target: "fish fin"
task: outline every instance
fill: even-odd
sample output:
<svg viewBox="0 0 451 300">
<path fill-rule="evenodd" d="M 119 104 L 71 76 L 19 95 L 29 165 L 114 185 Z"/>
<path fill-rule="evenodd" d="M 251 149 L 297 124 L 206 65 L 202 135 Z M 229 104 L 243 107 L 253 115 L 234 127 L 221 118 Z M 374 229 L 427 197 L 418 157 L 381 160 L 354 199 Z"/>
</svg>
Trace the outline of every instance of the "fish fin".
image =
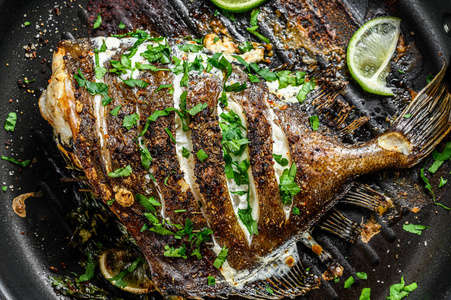
<svg viewBox="0 0 451 300">
<path fill-rule="evenodd" d="M 309 96 L 312 100 L 312 104 L 317 112 L 329 119 L 334 127 L 341 127 L 345 122 L 349 115 L 352 110 L 348 103 L 341 100 L 338 96 L 342 93 L 346 86 L 347 86 L 348 82 L 337 82 L 333 84 L 320 84 L 318 89 Z"/>
<path fill-rule="evenodd" d="M 347 217 L 342 213 L 336 209 L 332 209 L 321 222 L 319 222 L 317 226 L 323 230 L 330 232 L 348 241 L 353 243 L 357 241 L 359 236 L 360 238 L 361 226 Z"/>
<path fill-rule="evenodd" d="M 370 118 L 371 117 L 365 116 L 354 120 L 348 125 L 340 130 L 338 133 L 340 135 L 344 135 L 353 133 L 356 130 L 367 122 Z"/>
<path fill-rule="evenodd" d="M 405 109 L 394 123 L 390 131 L 378 138 L 380 140 L 385 137 L 399 133 L 410 143 L 410 149 L 406 149 L 408 156 L 406 167 L 411 167 L 419 162 L 433 151 L 435 147 L 451 130 L 451 119 L 450 115 L 451 107 L 451 96 L 448 90 L 444 79 L 447 67 L 445 63 L 441 70 L 429 84 L 419 92 L 417 96 L 412 101 Z M 395 143 L 400 144 L 399 140 Z"/>
<path fill-rule="evenodd" d="M 358 206 L 374 211 L 378 211 L 382 215 L 387 209 L 393 205 L 392 200 L 381 193 L 369 187 L 368 185 L 356 182 L 349 191 L 340 201 L 340 203 L 350 204 Z"/>
<path fill-rule="evenodd" d="M 320 287 L 320 279 L 307 273 L 304 269 L 301 262 L 299 260 L 290 270 L 290 271 L 282 276 L 277 276 L 277 275 L 267 279 L 254 282 L 251 285 L 239 290 L 235 290 L 233 293 L 244 298 L 255 299 L 281 299 L 287 297 L 293 298 L 297 296 L 305 295 L 309 291 Z"/>
</svg>

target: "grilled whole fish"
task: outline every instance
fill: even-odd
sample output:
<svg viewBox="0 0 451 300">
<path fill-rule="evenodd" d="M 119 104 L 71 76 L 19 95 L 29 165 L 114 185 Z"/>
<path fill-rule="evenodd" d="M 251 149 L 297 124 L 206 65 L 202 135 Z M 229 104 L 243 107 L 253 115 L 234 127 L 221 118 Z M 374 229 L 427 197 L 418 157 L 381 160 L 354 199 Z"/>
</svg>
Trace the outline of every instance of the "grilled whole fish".
<svg viewBox="0 0 451 300">
<path fill-rule="evenodd" d="M 150 267 L 154 285 L 161 294 L 196 298 L 234 294 L 250 297 L 276 298 L 303 294 L 319 285 L 319 279 L 306 274 L 301 265 L 295 242 L 300 241 L 315 246 L 307 231 L 350 189 L 350 182 L 357 176 L 390 168 L 410 168 L 430 153 L 451 128 L 450 120 L 451 100 L 443 82 L 445 67 L 436 77 L 411 103 L 401 115 L 411 114 L 410 118 L 400 117 L 386 133 L 363 144 L 345 145 L 320 126 L 319 130 L 312 130 L 309 118 L 298 103 L 288 103 L 277 97 L 265 82 L 252 82 L 235 57 L 225 54 L 219 55 L 205 49 L 194 43 L 186 44 L 200 48 L 183 51 L 178 45 L 186 43 L 176 39 L 141 38 L 96 38 L 61 42 L 54 55 L 52 79 L 39 101 L 42 115 L 53 127 L 58 146 L 74 165 L 84 172 L 91 187 L 121 220 L 137 243 Z M 216 286 L 207 285 L 207 276 L 216 277 Z M 264 290 L 268 284 L 276 293 L 271 294 Z"/>
</svg>

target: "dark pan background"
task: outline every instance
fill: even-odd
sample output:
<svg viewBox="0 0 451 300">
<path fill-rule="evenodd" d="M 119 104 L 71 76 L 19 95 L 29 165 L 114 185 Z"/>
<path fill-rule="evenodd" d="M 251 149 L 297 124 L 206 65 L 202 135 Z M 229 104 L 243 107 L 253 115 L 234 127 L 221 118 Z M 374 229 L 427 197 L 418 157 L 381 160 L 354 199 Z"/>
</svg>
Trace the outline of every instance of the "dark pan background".
<svg viewBox="0 0 451 300">
<path fill-rule="evenodd" d="M 48 268 L 52 266 L 58 269 L 56 274 L 61 275 L 74 271 L 80 274 L 84 271 L 77 263 L 81 255 L 67 244 L 73 230 L 66 222 L 64 216 L 76 202 L 74 197 L 76 185 L 61 182 L 60 178 L 64 173 L 64 163 L 54 148 L 50 128 L 39 114 L 38 99 L 51 73 L 50 54 L 59 40 L 70 37 L 66 32 L 70 33 L 75 37 L 83 37 L 87 31 L 78 15 L 80 5 L 85 7 L 87 0 L 69 2 L 70 7 L 60 0 L 44 1 L 0 0 L 0 121 L 2 125 L 9 111 L 18 112 L 17 128 L 13 134 L 0 129 L 1 155 L 25 159 L 35 159 L 31 165 L 23 169 L 6 161 L 0 161 L 1 186 L 8 185 L 8 190 L 0 193 L 0 299 L 60 299 L 65 297 L 55 295 L 47 277 L 54 274 Z M 410 295 L 408 299 L 451 299 L 451 214 L 436 206 L 429 206 L 417 214 L 407 213 L 400 221 L 386 228 L 367 245 L 360 243 L 353 245 L 331 239 L 324 241 L 324 247 L 334 254 L 345 267 L 345 274 L 339 283 L 326 284 L 323 289 L 310 293 L 307 299 L 358 299 L 363 287 L 372 287 L 371 299 L 385 299 L 389 292 L 389 286 L 400 281 L 402 275 L 408 284 L 415 281 L 420 287 Z M 425 59 L 423 74 L 437 72 L 443 60 L 436 54 L 441 52 L 443 58 L 450 58 L 451 38 L 445 33 L 443 23 L 451 13 L 451 1 L 406 1 L 397 2 L 397 14 L 414 30 L 416 42 Z M 27 199 L 27 218 L 20 218 L 10 209 L 13 198 L 23 193 L 39 191 L 44 191 L 44 197 Z M 25 59 L 23 46 L 32 43 L 44 44 L 34 37 L 40 32 L 35 26 L 42 23 L 46 31 L 43 35 L 43 41 L 48 40 L 47 45 L 39 45 L 36 50 L 38 58 L 31 60 Z M 370 279 L 354 284 L 350 290 L 343 290 L 343 282 L 352 272 L 365 271 Z M 431 226 L 420 236 L 402 231 L 402 225 L 405 221 Z M 365 16 L 367 1 L 346 0 L 350 7 Z M 17 81 L 25 77 L 36 80 L 26 89 L 18 87 Z M 441 201 L 451 207 L 451 196 L 448 182 Z M 61 15 L 51 12 L 56 3 L 59 7 Z M 31 22 L 32 26 L 22 27 L 25 21 Z"/>
</svg>

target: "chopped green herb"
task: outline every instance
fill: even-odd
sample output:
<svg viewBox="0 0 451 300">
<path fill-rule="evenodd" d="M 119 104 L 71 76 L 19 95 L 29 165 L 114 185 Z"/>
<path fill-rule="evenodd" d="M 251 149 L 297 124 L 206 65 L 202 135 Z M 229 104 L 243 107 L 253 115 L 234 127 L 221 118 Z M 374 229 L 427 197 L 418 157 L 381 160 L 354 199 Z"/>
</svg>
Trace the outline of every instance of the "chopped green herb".
<svg viewBox="0 0 451 300">
<path fill-rule="evenodd" d="M 121 79 L 124 83 L 130 87 L 135 88 L 133 87 L 145 88 L 149 83 L 139 79 L 130 78 L 130 79 L 125 80 Z"/>
<path fill-rule="evenodd" d="M 296 97 L 299 102 L 302 103 L 305 101 L 307 94 L 311 91 L 313 91 L 316 85 L 313 77 L 310 81 L 304 83 L 302 87 L 299 91 Z"/>
<path fill-rule="evenodd" d="M 229 19 L 233 22 L 237 22 L 236 21 L 234 14 L 227 11 L 221 9 L 221 13 L 219 10 L 215 10 L 214 16 L 218 16 L 220 13 L 225 17 Z"/>
<path fill-rule="evenodd" d="M 143 213 L 146 218 L 150 221 L 152 225 L 157 226 L 161 225 L 160 221 L 159 220 L 154 214 L 149 212 L 150 213 Z"/>
<path fill-rule="evenodd" d="M 126 115 L 124 118 L 122 126 L 129 130 L 135 125 L 136 125 L 138 120 L 139 120 L 139 115 L 136 113 L 134 113 L 130 115 Z"/>
<path fill-rule="evenodd" d="M 151 212 L 155 212 L 156 210 L 154 206 L 151 203 L 148 198 L 141 194 L 137 194 L 136 193 L 135 198 L 141 205 L 145 207 L 147 211 Z"/>
<path fill-rule="evenodd" d="M 154 72 L 161 71 L 170 71 L 170 69 L 164 68 L 158 68 L 153 65 L 149 64 L 142 64 L 136 61 L 135 66 L 138 70 L 149 70 Z"/>
<path fill-rule="evenodd" d="M 273 295 L 274 292 L 268 284 L 265 286 L 266 293 L 267 292 L 272 295 Z"/>
<path fill-rule="evenodd" d="M 250 82 L 255 83 L 260 82 L 260 78 L 259 80 L 258 76 L 250 74 L 248 74 L 248 78 Z"/>
<path fill-rule="evenodd" d="M 102 22 L 101 14 L 99 13 L 97 16 L 95 21 L 93 25 L 93 29 L 95 29 L 99 28 Z"/>
<path fill-rule="evenodd" d="M 174 237 L 177 239 L 181 239 L 184 235 L 191 235 L 192 233 L 194 224 L 193 223 L 188 217 L 185 222 L 185 226 L 184 226 L 183 230 L 180 230 L 176 232 Z"/>
<path fill-rule="evenodd" d="M 451 210 L 451 208 L 448 207 L 440 203 L 436 202 L 435 195 L 433 191 L 432 190 L 432 186 L 431 186 L 429 181 L 425 175 L 424 174 L 424 170 L 425 166 L 424 165 L 420 172 L 420 176 L 424 182 L 425 184 L 425 188 L 429 191 L 430 191 L 433 197 L 433 201 L 435 205 L 439 206 L 447 210 Z"/>
<path fill-rule="evenodd" d="M 121 107 L 121 105 L 117 106 L 117 107 L 110 111 L 110 114 L 114 116 L 118 116 L 117 115 Z"/>
<path fill-rule="evenodd" d="M 162 64 L 167 64 L 171 62 L 171 58 L 170 57 L 172 50 L 170 46 L 166 44 L 159 44 L 158 46 L 152 47 L 152 45 L 148 45 L 147 48 L 148 50 L 140 54 L 150 62 L 159 62 Z"/>
<path fill-rule="evenodd" d="M 22 161 L 12 158 L 8 157 L 2 155 L 1 157 L 3 161 L 4 160 L 5 160 L 13 163 L 18 165 L 22 167 L 25 167 L 29 165 L 31 161 L 32 160 L 28 160 Z"/>
<path fill-rule="evenodd" d="M 188 52 L 198 53 L 198 52 L 203 50 L 204 46 L 201 44 L 195 44 L 187 43 L 189 44 L 179 45 L 178 47 L 181 51 Z"/>
<path fill-rule="evenodd" d="M 225 91 L 228 92 L 239 92 L 245 90 L 247 88 L 246 83 L 241 84 L 237 82 L 233 84 L 228 86 L 226 85 L 225 87 Z"/>
<path fill-rule="evenodd" d="M 448 180 L 443 178 L 442 176 L 440 179 L 439 188 L 443 187 L 448 181 Z"/>
<path fill-rule="evenodd" d="M 214 37 L 213 42 L 215 43 L 221 39 L 218 37 Z"/>
<path fill-rule="evenodd" d="M 246 28 L 248 32 L 249 32 L 257 36 L 258 38 L 266 43 L 270 43 L 269 39 L 262 35 L 261 33 L 257 32 L 258 27 L 259 29 L 258 22 L 258 16 L 260 12 L 260 9 L 254 9 L 251 13 L 250 23 L 252 27 L 250 27 Z"/>
<path fill-rule="evenodd" d="M 405 73 L 405 71 L 398 69 L 398 71 L 397 69 L 398 73 L 403 74 Z"/>
<path fill-rule="evenodd" d="M 88 251 L 87 254 L 88 259 L 86 264 L 85 273 L 80 276 L 78 280 L 78 282 L 83 282 L 91 280 L 94 276 L 95 266 L 94 261 L 93 263 L 92 253 Z"/>
<path fill-rule="evenodd" d="M 123 177 L 127 177 L 131 175 L 132 173 L 132 169 L 130 165 L 127 165 L 127 166 L 123 168 L 119 168 L 112 172 L 108 173 L 108 176 L 114 178 Z"/>
<path fill-rule="evenodd" d="M 412 283 L 411 285 L 405 287 L 405 283 L 403 277 L 401 277 L 401 282 L 398 284 L 393 284 L 390 288 L 390 290 L 389 297 L 385 298 L 388 300 L 396 300 L 401 299 L 407 296 L 418 287 L 416 283 Z"/>
<path fill-rule="evenodd" d="M 165 228 L 160 225 L 156 226 L 148 229 L 151 231 L 164 236 L 169 235 L 174 235 L 174 232 L 171 231 Z"/>
<path fill-rule="evenodd" d="M 164 257 L 181 257 L 185 259 L 187 259 L 186 252 L 186 247 L 183 243 L 182 246 L 178 248 L 170 247 L 167 244 L 165 247 Z"/>
<path fill-rule="evenodd" d="M 155 93 L 163 89 L 167 88 L 171 88 L 174 86 L 171 84 L 160 84 L 162 85 L 158 85 L 160 86 L 154 91 Z"/>
<path fill-rule="evenodd" d="M 107 201 L 108 206 L 109 205 L 112 205 L 116 200 L 117 199 L 111 199 Z"/>
<path fill-rule="evenodd" d="M 296 184 L 295 180 L 297 171 L 297 167 L 295 163 L 292 163 L 291 167 L 289 169 L 285 169 L 282 174 L 280 178 L 279 190 L 282 201 L 284 205 L 291 204 L 292 202 L 292 198 L 296 195 L 301 191 L 300 187 Z"/>
<path fill-rule="evenodd" d="M 195 116 L 198 113 L 202 111 L 209 106 L 208 105 L 207 103 L 198 103 L 197 105 L 188 110 L 188 112 L 191 116 Z"/>
<path fill-rule="evenodd" d="M 284 167 L 288 165 L 288 163 L 289 163 L 287 159 L 282 157 L 282 155 L 274 154 L 273 153 L 273 157 L 276 162 L 280 165 Z"/>
<path fill-rule="evenodd" d="M 23 25 L 25 27 L 32 25 L 31 24 L 31 22 L 27 21 L 25 21 Z"/>
<path fill-rule="evenodd" d="M 317 131 L 319 127 L 319 119 L 317 115 L 314 115 L 309 118 L 310 125 L 313 131 Z"/>
<path fill-rule="evenodd" d="M 355 274 L 359 279 L 363 280 L 367 280 L 368 276 L 365 272 L 358 272 Z"/>
<path fill-rule="evenodd" d="M 182 209 L 178 210 L 174 210 L 174 213 L 179 213 L 186 212 L 186 209 Z"/>
<path fill-rule="evenodd" d="M 248 193 L 247 191 L 230 191 L 230 193 L 240 195 L 238 196 L 242 196 Z"/>
<path fill-rule="evenodd" d="M 293 210 L 292 211 L 293 215 L 300 215 L 300 210 L 295 206 L 293 206 Z"/>
<path fill-rule="evenodd" d="M 197 158 L 202 162 L 204 162 L 208 157 L 208 156 L 203 149 L 200 149 L 196 154 Z"/>
<path fill-rule="evenodd" d="M 253 44 L 251 42 L 247 41 L 245 41 L 245 42 L 239 45 L 238 47 L 240 51 L 244 53 L 247 52 L 248 52 L 254 49 Z"/>
<path fill-rule="evenodd" d="M 28 80 L 25 76 L 24 81 L 26 84 L 31 83 L 37 80 L 35 79 Z"/>
<path fill-rule="evenodd" d="M 336 276 L 334 278 L 334 283 L 338 283 L 340 281 L 340 277 Z"/>
<path fill-rule="evenodd" d="M 175 173 L 175 171 L 171 171 L 169 175 L 165 178 L 164 183 L 165 186 L 168 186 L 168 180 L 171 175 Z"/>
<path fill-rule="evenodd" d="M 216 282 L 215 277 L 214 277 L 210 275 L 209 275 L 207 279 L 207 282 L 208 286 L 214 286 Z"/>
<path fill-rule="evenodd" d="M 2 186 L 2 191 L 5 192 L 7 191 L 7 186 Z"/>
<path fill-rule="evenodd" d="M 252 218 L 252 209 L 249 204 L 249 200 L 248 203 L 248 207 L 245 209 L 238 209 L 238 215 L 240 219 L 246 227 L 251 235 L 258 235 L 258 225 L 256 221 Z"/>
<path fill-rule="evenodd" d="M 410 113 L 406 114 L 402 117 L 407 118 L 409 118 L 413 115 Z"/>
<path fill-rule="evenodd" d="M 96 66 L 95 69 L 95 75 L 96 79 L 102 79 L 106 73 L 107 72 L 106 68 L 100 66 Z"/>
<path fill-rule="evenodd" d="M 180 81 L 180 85 L 181 87 L 188 86 L 189 74 L 189 68 L 188 63 L 184 60 L 182 65 L 183 67 L 183 74 L 184 74 Z"/>
<path fill-rule="evenodd" d="M 14 112 L 9 112 L 9 113 L 5 121 L 4 128 L 7 132 L 8 131 L 14 132 L 17 120 L 17 114 Z"/>
<path fill-rule="evenodd" d="M 434 79 L 435 75 L 431 74 L 429 74 L 426 79 L 427 83 L 429 83 Z"/>
<path fill-rule="evenodd" d="M 184 147 L 182 147 L 182 156 L 186 158 L 189 158 L 190 155 L 190 151 Z"/>
<path fill-rule="evenodd" d="M 370 300 L 370 296 L 371 288 L 363 288 L 361 292 L 361 294 L 359 298 L 359 300 Z"/>
<path fill-rule="evenodd" d="M 223 247 L 215 260 L 213 264 L 219 270 L 225 261 L 227 257 L 228 251 L 229 250 L 224 247 Z"/>
<path fill-rule="evenodd" d="M 224 107 L 227 107 L 228 106 L 228 102 L 227 97 L 225 92 L 224 90 L 218 100 Z"/>
<path fill-rule="evenodd" d="M 123 281 L 123 278 L 127 275 L 131 273 L 137 268 L 139 264 L 142 260 L 143 259 L 139 258 L 133 262 L 132 263 L 131 265 L 124 270 L 123 270 L 117 275 L 113 277 L 108 279 L 109 281 L 113 282 L 115 286 L 120 287 L 126 287 L 127 285 L 125 281 Z"/>
<path fill-rule="evenodd" d="M 351 276 L 345 281 L 344 286 L 345 289 L 349 289 L 355 281 L 354 277 Z"/>
<path fill-rule="evenodd" d="M 150 167 L 150 165 L 153 159 L 147 147 L 142 145 L 138 142 L 138 147 L 140 148 L 141 160 L 141 164 L 147 171 Z"/>
<path fill-rule="evenodd" d="M 441 165 L 447 160 L 451 158 L 451 142 L 448 142 L 445 147 L 443 151 L 441 153 L 436 150 L 433 151 L 432 156 L 434 160 L 434 162 L 428 170 L 432 174 L 436 172 Z"/>
<path fill-rule="evenodd" d="M 426 226 L 418 224 L 403 224 L 403 229 L 408 232 L 413 233 L 420 235 L 422 235 L 422 231 L 425 229 L 431 228 L 428 226 Z"/>
<path fill-rule="evenodd" d="M 165 130 L 169 137 L 173 143 L 176 143 L 175 137 L 173 136 L 170 130 L 166 127 Z"/>
<path fill-rule="evenodd" d="M 119 29 L 125 29 L 126 27 L 127 26 L 123 23 L 121 21 L 118 26 Z"/>
<path fill-rule="evenodd" d="M 88 81 L 82 73 L 80 69 L 78 69 L 78 73 L 73 76 L 76 80 L 79 87 L 83 87 L 92 95 L 96 95 L 98 94 L 103 96 L 102 101 L 102 105 L 105 106 L 111 102 L 112 98 L 108 97 L 108 85 L 104 84 L 105 83 L 100 83 Z"/>
</svg>

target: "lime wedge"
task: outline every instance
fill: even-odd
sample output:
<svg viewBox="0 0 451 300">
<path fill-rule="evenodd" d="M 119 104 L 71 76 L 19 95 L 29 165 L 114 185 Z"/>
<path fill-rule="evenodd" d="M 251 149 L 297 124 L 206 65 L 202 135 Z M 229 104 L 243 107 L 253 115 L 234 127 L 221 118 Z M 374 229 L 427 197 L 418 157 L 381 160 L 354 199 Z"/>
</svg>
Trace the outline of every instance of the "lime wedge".
<svg viewBox="0 0 451 300">
<path fill-rule="evenodd" d="M 248 11 L 262 4 L 268 0 L 211 0 L 215 5 L 226 11 L 228 11 L 234 13 L 240 13 Z"/>
<path fill-rule="evenodd" d="M 154 286 L 149 277 L 149 268 L 146 262 L 134 259 L 133 255 L 126 251 L 122 250 L 115 250 L 114 249 L 103 252 L 99 259 L 99 267 L 103 276 L 116 286 L 128 292 L 138 294 L 143 294 L 148 293 L 154 290 Z"/>
<path fill-rule="evenodd" d="M 347 54 L 347 61 L 348 67 L 353 77 L 362 87 L 366 91 L 376 94 L 389 96 L 393 95 L 392 89 L 386 85 L 386 78 L 390 71 L 390 61 L 396 48 L 400 31 L 400 19 L 395 17 L 380 17 L 371 20 L 359 28 L 352 37 L 348 45 Z"/>
</svg>

